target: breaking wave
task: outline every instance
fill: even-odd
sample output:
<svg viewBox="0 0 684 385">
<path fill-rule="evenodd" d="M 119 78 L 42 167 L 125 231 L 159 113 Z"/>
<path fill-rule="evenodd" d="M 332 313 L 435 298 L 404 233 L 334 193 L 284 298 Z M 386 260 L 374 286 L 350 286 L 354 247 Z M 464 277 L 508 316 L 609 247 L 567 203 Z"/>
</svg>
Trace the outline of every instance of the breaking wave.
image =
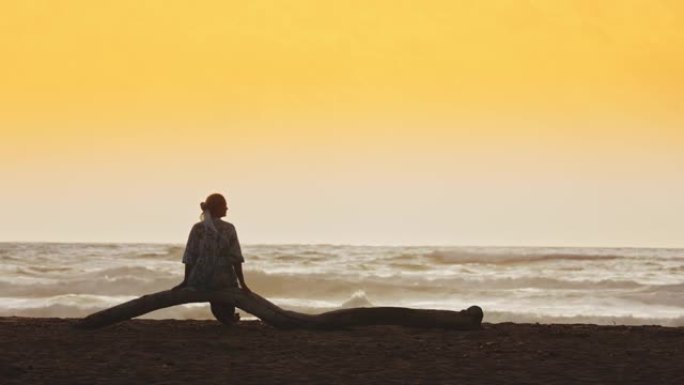
<svg viewBox="0 0 684 385">
<path fill-rule="evenodd" d="M 458 310 L 476 304 L 485 308 L 485 322 L 586 322 L 604 324 L 655 324 L 681 327 L 684 311 L 684 251 L 675 249 L 582 249 L 570 248 L 382 247 L 328 245 L 253 245 L 243 247 L 246 261 L 245 273 L 251 288 L 285 308 L 312 313 L 348 307 L 379 306 L 399 306 Z M 63 317 L 79 317 L 140 295 L 170 288 L 183 278 L 182 245 L 138 244 L 56 244 L 0 243 L 0 316 Z M 212 319 L 206 305 L 195 304 L 164 309 L 148 314 L 145 318 Z"/>
</svg>

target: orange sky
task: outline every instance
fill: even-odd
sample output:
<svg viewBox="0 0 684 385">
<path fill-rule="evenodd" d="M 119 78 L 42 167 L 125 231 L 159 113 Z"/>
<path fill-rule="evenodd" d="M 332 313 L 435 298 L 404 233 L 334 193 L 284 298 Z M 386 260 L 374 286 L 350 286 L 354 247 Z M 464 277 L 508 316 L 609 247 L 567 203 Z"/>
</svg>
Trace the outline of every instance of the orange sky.
<svg viewBox="0 0 684 385">
<path fill-rule="evenodd" d="M 214 190 L 226 192 L 232 205 L 231 217 L 245 242 L 302 242 L 413 244 L 683 246 L 684 140 L 684 5 L 676 1 L 350 1 L 339 3 L 312 1 L 120 1 L 110 4 L 64 0 L 0 4 L 0 131 L 0 176 L 4 181 L 0 214 L 0 240 L 157 241 L 183 242 L 201 199 Z"/>
</svg>

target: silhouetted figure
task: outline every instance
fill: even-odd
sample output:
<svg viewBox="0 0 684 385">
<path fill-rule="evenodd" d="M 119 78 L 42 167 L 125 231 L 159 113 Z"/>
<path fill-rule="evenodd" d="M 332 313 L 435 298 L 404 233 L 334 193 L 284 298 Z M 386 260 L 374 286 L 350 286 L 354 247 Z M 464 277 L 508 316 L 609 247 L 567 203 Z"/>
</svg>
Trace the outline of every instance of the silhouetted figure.
<svg viewBox="0 0 684 385">
<path fill-rule="evenodd" d="M 228 209 L 226 199 L 220 194 L 215 193 L 208 196 L 205 201 L 200 204 L 202 210 L 201 221 L 195 224 L 191 229 L 182 261 L 185 265 L 185 274 L 183 282 L 174 288 L 191 287 L 208 290 L 216 290 L 229 287 L 238 287 L 238 283 L 243 290 L 251 292 L 245 283 L 242 268 L 243 258 L 235 227 L 231 224 L 222 220 Z M 216 319 L 223 323 L 228 325 L 236 322 L 239 318 L 234 306 L 211 302 L 211 310 Z"/>
</svg>

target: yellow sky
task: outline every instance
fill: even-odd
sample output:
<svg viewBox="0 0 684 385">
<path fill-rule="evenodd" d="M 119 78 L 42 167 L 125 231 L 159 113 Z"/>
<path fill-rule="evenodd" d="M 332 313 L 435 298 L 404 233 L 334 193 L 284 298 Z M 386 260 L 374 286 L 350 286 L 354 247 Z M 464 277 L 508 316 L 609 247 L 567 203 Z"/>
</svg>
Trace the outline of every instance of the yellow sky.
<svg viewBox="0 0 684 385">
<path fill-rule="evenodd" d="M 183 241 L 188 221 L 195 220 L 197 202 L 214 189 L 228 193 L 243 238 L 252 242 L 278 242 L 631 245 L 682 246 L 684 177 L 684 5 L 677 1 L 594 0 L 384 1 L 133 1 L 101 2 L 64 0 L 1 2 L 0 7 L 0 174 L 5 182 L 0 222 L 4 240 Z M 98 226 L 84 225 L 81 216 L 99 212 Z M 42 217 L 39 229 L 29 218 Z"/>
</svg>

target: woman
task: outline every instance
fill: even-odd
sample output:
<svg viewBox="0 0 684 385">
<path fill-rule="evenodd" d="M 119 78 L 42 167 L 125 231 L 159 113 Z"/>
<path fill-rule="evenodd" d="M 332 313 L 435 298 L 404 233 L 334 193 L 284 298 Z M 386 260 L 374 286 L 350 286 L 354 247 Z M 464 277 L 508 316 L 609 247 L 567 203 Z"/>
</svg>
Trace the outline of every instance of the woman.
<svg viewBox="0 0 684 385">
<path fill-rule="evenodd" d="M 215 193 L 208 196 L 205 201 L 200 204 L 202 210 L 201 221 L 192 226 L 182 261 L 185 265 L 185 273 L 183 282 L 174 288 L 191 287 L 209 290 L 218 290 L 223 288 L 238 287 L 238 280 L 240 286 L 244 291 L 251 292 L 245 282 L 242 268 L 243 258 L 235 227 L 231 224 L 220 219 L 225 216 L 228 209 L 226 199 L 220 194 Z M 211 310 L 215 317 L 224 324 L 230 324 L 239 319 L 239 315 L 235 313 L 235 306 L 211 302 Z"/>
</svg>

